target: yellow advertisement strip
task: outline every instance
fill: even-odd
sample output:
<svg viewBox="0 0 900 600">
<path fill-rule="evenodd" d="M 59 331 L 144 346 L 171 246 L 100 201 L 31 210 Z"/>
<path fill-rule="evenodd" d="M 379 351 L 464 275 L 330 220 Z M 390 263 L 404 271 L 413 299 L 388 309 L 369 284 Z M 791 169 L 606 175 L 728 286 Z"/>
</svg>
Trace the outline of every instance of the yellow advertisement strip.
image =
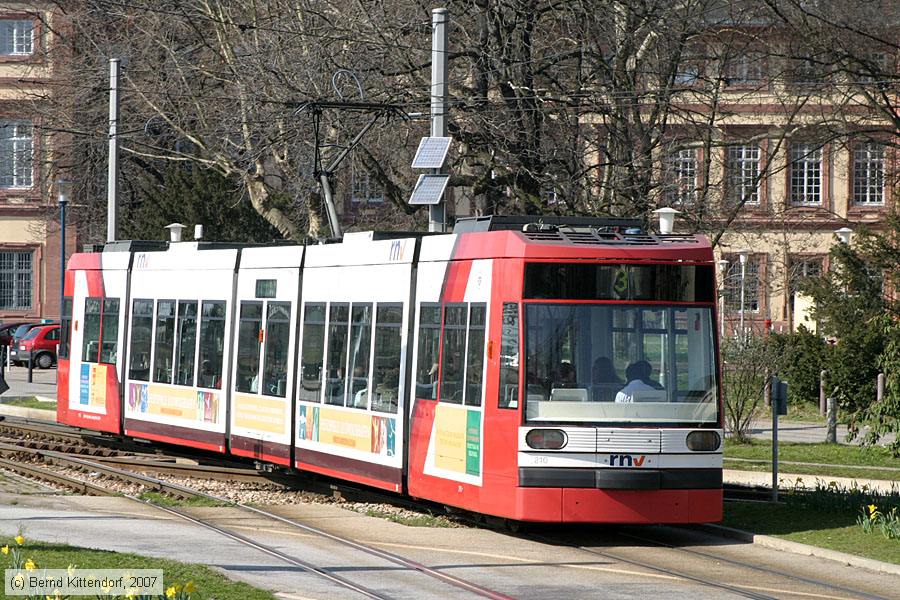
<svg viewBox="0 0 900 600">
<path fill-rule="evenodd" d="M 106 403 L 107 370 L 108 366 L 104 364 L 97 364 L 92 367 L 90 378 L 90 406 L 99 407 L 105 407 Z"/>
<path fill-rule="evenodd" d="M 148 392 L 148 412 L 152 414 L 185 419 L 196 420 L 197 410 L 197 391 L 192 388 L 184 388 L 166 387 L 150 384 Z"/>
<path fill-rule="evenodd" d="M 466 440 L 467 410 L 444 403 L 438 403 L 435 419 L 435 467 L 463 474 L 466 473 Z"/>
<path fill-rule="evenodd" d="M 341 446 L 371 453 L 371 416 L 365 412 L 356 412 L 340 411 L 323 407 L 319 410 L 319 442 Z"/>
<path fill-rule="evenodd" d="M 283 434 L 285 429 L 285 424 L 289 422 L 290 417 L 286 413 L 286 400 L 282 398 L 275 398 L 261 397 L 242 394 L 236 394 L 234 403 L 235 417 L 235 426 L 246 429 L 275 434 Z"/>
</svg>

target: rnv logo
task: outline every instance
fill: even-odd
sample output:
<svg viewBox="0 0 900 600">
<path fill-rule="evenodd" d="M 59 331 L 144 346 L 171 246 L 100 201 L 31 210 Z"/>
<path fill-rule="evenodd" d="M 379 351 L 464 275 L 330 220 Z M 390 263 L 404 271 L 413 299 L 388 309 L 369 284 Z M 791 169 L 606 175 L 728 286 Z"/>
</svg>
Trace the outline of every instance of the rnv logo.
<svg viewBox="0 0 900 600">
<path fill-rule="evenodd" d="M 614 454 L 609 456 L 609 466 L 632 467 L 641 467 L 646 459 L 646 455 L 641 455 L 638 457 L 626 454 Z"/>
</svg>

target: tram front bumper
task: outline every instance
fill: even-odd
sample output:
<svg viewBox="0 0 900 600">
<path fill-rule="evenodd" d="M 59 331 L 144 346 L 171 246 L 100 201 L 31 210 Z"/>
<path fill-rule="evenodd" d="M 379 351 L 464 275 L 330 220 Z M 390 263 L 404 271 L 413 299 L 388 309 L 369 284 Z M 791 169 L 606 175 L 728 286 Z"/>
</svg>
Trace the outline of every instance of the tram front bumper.
<svg viewBox="0 0 900 600">
<path fill-rule="evenodd" d="M 588 488 L 611 490 L 675 490 L 698 489 L 722 489 L 722 468 L 666 469 L 630 469 L 596 468 L 532 467 L 519 467 L 519 486 L 527 488 L 533 487 Z"/>
</svg>

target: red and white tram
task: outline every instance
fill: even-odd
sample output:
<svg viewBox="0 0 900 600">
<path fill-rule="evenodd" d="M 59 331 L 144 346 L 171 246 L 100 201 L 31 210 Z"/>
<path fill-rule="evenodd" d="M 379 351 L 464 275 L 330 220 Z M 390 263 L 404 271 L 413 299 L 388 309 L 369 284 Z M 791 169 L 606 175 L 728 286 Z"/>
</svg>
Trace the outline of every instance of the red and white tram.
<svg viewBox="0 0 900 600">
<path fill-rule="evenodd" d="M 529 223 L 524 217 L 462 220 L 453 235 L 350 233 L 337 244 L 246 246 L 200 242 L 115 242 L 98 252 L 72 255 L 66 272 L 63 335 L 60 351 L 58 421 L 110 433 L 234 454 L 345 479 L 477 512 L 522 521 L 567 522 L 682 523 L 718 521 L 722 513 L 722 412 L 717 354 L 713 257 L 709 242 L 701 236 L 631 234 L 584 218 L 572 226 Z"/>
</svg>

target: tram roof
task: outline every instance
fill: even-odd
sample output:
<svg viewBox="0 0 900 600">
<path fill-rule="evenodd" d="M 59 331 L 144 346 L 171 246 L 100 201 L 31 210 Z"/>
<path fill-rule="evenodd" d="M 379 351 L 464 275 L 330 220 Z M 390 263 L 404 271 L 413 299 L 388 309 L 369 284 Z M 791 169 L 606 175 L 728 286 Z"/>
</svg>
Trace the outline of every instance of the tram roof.
<svg viewBox="0 0 900 600">
<path fill-rule="evenodd" d="M 412 252 L 391 250 L 392 245 L 402 242 L 404 248 L 414 239 L 421 239 L 420 261 L 471 260 L 498 258 L 514 258 L 564 260 L 669 260 L 712 261 L 711 244 L 705 236 L 686 234 L 660 234 L 642 231 L 639 219 L 548 216 L 489 216 L 460 218 L 452 234 L 439 234 L 420 232 L 348 232 L 341 242 L 310 245 L 307 266 L 326 266 L 336 264 L 355 264 L 412 261 Z M 187 251 L 195 250 L 204 254 L 209 251 L 242 250 L 248 260 L 258 267 L 273 259 L 281 266 L 299 266 L 304 246 L 287 242 L 258 244 L 210 242 L 205 240 L 173 243 L 162 241 L 115 241 L 102 246 L 104 254 L 117 253 L 177 254 L 183 262 Z M 359 252 L 358 247 L 366 246 L 386 248 L 385 252 Z"/>
</svg>

